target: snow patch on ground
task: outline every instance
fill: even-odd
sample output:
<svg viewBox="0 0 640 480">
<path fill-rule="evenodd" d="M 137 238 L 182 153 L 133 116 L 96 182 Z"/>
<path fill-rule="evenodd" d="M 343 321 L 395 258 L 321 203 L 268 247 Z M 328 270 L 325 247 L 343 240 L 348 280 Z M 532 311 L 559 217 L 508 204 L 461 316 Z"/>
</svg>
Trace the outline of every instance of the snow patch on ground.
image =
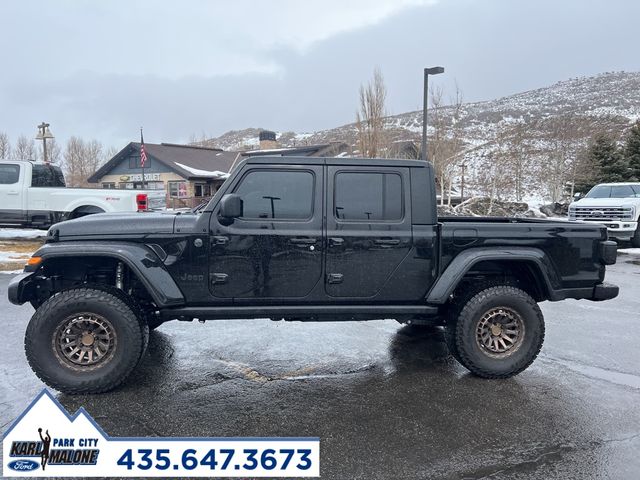
<svg viewBox="0 0 640 480">
<path fill-rule="evenodd" d="M 14 275 L 22 273 L 24 271 L 21 269 L 17 270 L 3 271 L 0 271 L 0 275 L 5 274 L 10 274 Z"/>
<path fill-rule="evenodd" d="M 618 251 L 618 253 L 622 254 L 635 255 L 633 256 L 637 255 L 640 256 L 640 248 L 619 248 Z"/>
<path fill-rule="evenodd" d="M 30 253 L 26 253 L 18 252 L 8 250 L 6 251 L 0 251 L 0 263 L 7 262 L 13 262 L 26 261 L 31 255 Z"/>
<path fill-rule="evenodd" d="M 0 239 L 4 240 L 15 239 L 35 239 L 47 236 L 47 230 L 31 229 L 5 228 L 0 228 Z"/>
</svg>

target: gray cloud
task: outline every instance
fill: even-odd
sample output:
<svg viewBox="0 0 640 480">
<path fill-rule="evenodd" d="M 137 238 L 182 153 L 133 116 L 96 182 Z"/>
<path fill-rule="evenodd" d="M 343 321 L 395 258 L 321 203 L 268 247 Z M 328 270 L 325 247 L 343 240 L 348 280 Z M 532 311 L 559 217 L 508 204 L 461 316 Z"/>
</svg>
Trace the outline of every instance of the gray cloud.
<svg viewBox="0 0 640 480">
<path fill-rule="evenodd" d="M 211 48 L 211 56 L 196 42 L 209 38 L 202 21 L 187 22 L 190 12 L 187 2 L 157 48 L 152 41 L 126 46 L 127 31 L 112 24 L 118 11 L 97 11 L 94 3 L 66 11 L 63 27 L 103 13 L 105 24 L 93 17 L 92 24 L 102 25 L 84 47 L 77 32 L 68 39 L 65 32 L 47 31 L 55 47 L 41 64 L 37 50 L 48 43 L 26 29 L 9 43 L 6 32 L 0 35 L 6 57 L 0 78 L 0 129 L 15 138 L 20 132 L 31 133 L 38 121 L 47 120 L 60 141 L 73 134 L 94 138 L 118 146 L 137 137 L 138 127 L 144 124 L 146 141 L 186 141 L 191 133 L 217 135 L 229 129 L 259 126 L 281 130 L 311 131 L 353 121 L 359 85 L 369 78 L 375 65 L 381 66 L 387 81 L 391 114 L 419 108 L 421 101 L 421 67 L 442 64 L 447 71 L 435 81 L 450 88 L 455 78 L 468 101 L 487 99 L 542 86 L 571 77 L 613 70 L 640 70 L 640 61 L 633 38 L 640 5 L 620 0 L 515 2 L 507 0 L 448 0 L 431 5 L 413 6 L 387 11 L 381 7 L 381 17 L 334 29 L 329 37 L 323 38 L 314 22 L 331 21 L 330 14 L 317 19 L 299 14 L 289 21 L 308 21 L 311 40 L 303 46 L 295 44 L 305 30 L 298 24 L 290 36 L 271 36 L 258 48 L 259 35 L 242 33 L 259 23 L 261 35 L 269 35 L 263 23 L 270 19 L 247 16 L 245 22 L 223 27 L 225 43 Z M 92 50 L 106 56 L 103 69 L 95 59 L 84 59 Z M 153 21 L 153 10 L 145 11 L 147 24 Z M 8 20 L 0 10 L 0 31 Z M 162 59 L 167 48 L 166 66 L 157 66 Z M 277 29 L 286 21 L 281 19 L 272 22 Z M 41 22 L 33 5 L 36 26 Z M 12 15 L 25 14 L 15 6 Z M 130 61 L 139 55 L 139 67 Z M 177 70 L 183 64 L 186 75 Z"/>
</svg>

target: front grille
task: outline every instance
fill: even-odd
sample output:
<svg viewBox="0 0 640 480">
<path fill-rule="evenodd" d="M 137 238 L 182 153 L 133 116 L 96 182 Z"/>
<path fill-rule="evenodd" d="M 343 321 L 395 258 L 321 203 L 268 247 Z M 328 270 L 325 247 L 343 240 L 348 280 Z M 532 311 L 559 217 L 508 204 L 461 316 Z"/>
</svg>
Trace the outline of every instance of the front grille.
<svg viewBox="0 0 640 480">
<path fill-rule="evenodd" d="M 572 207 L 569 212 L 570 219 L 575 220 L 595 221 L 630 220 L 634 220 L 634 212 L 632 207 Z"/>
</svg>

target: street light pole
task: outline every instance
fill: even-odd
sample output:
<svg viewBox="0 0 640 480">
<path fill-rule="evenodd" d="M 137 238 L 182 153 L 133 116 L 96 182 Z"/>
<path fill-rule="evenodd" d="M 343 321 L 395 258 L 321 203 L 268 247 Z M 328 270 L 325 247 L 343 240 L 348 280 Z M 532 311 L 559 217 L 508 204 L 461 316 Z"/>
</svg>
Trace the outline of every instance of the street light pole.
<svg viewBox="0 0 640 480">
<path fill-rule="evenodd" d="M 427 161 L 427 118 L 428 96 L 428 76 L 433 75 L 440 74 L 444 72 L 444 67 L 432 67 L 430 68 L 424 68 L 424 80 L 423 103 L 423 118 L 422 141 L 422 159 Z"/>
<path fill-rule="evenodd" d="M 272 217 L 271 216 L 272 219 L 275 218 L 275 203 L 273 203 L 277 200 L 281 200 L 281 198 L 280 197 L 270 196 L 263 196 L 262 198 L 270 200 Z"/>
<path fill-rule="evenodd" d="M 47 147 L 47 142 L 46 144 L 47 139 L 52 139 L 55 137 L 51 133 L 49 129 L 50 124 L 43 122 L 38 126 L 38 133 L 36 137 L 37 140 L 43 140 L 43 157 L 44 163 L 49 164 L 48 158 Z"/>
</svg>

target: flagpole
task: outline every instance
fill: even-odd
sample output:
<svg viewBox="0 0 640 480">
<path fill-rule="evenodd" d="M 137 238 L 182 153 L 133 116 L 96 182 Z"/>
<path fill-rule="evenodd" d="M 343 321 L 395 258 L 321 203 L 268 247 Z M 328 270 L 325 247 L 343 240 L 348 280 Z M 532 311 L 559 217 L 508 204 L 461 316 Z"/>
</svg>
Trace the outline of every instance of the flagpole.
<svg viewBox="0 0 640 480">
<path fill-rule="evenodd" d="M 142 159 L 142 155 L 141 154 L 141 159 L 142 179 L 142 189 L 146 189 L 145 178 L 145 164 L 146 162 Z M 144 128 L 140 127 L 141 139 L 141 153 L 144 146 L 143 133 L 143 129 Z"/>
</svg>

